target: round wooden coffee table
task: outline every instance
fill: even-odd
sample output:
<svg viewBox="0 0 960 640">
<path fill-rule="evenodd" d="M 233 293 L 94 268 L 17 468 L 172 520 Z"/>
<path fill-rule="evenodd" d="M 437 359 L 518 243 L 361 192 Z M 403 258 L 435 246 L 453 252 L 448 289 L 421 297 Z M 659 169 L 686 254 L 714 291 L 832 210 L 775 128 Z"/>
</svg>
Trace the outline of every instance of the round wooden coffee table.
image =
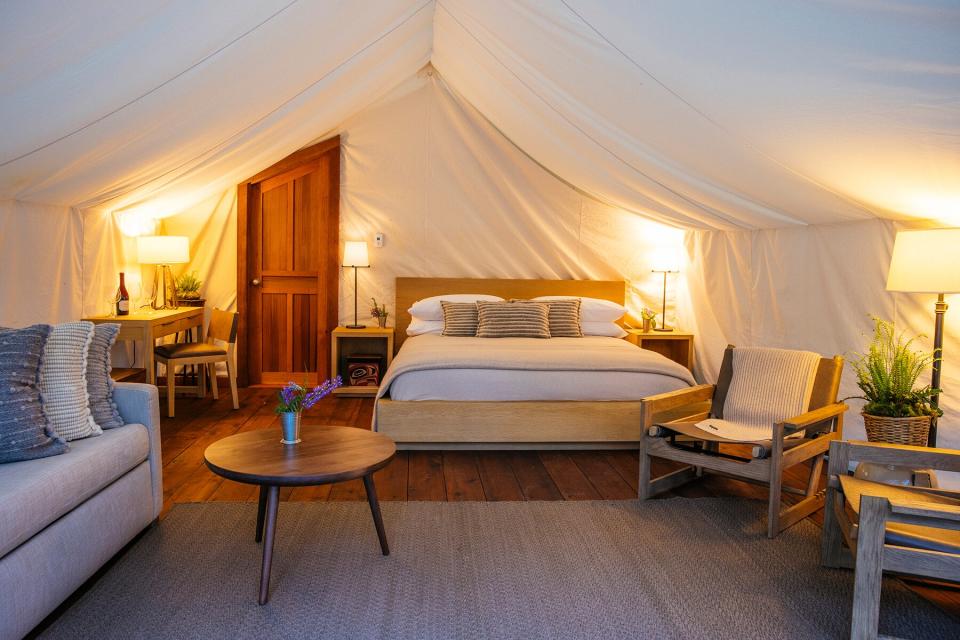
<svg viewBox="0 0 960 640">
<path fill-rule="evenodd" d="M 383 555 L 390 555 L 373 480 L 373 473 L 387 465 L 396 454 L 396 446 L 390 438 L 381 434 L 354 427 L 329 426 L 325 427 L 303 427 L 302 442 L 294 445 L 281 444 L 280 429 L 264 429 L 235 434 L 214 443 L 204 451 L 205 463 L 215 473 L 231 480 L 260 486 L 259 501 L 255 540 L 264 541 L 259 596 L 259 605 L 267 603 L 280 487 L 285 486 L 307 486 L 333 483 L 362 477 Z"/>
</svg>

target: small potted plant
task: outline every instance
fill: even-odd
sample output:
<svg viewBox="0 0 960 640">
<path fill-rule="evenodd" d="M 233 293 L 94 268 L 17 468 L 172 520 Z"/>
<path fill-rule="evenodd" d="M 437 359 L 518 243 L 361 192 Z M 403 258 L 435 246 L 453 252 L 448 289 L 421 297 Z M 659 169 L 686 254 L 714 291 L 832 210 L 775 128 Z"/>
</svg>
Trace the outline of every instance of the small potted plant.
<svg viewBox="0 0 960 640">
<path fill-rule="evenodd" d="M 387 319 L 389 315 L 384 304 L 379 306 L 375 298 L 371 298 L 373 305 L 371 312 L 372 317 L 376 318 L 380 328 L 385 328 L 387 324 Z"/>
<path fill-rule="evenodd" d="M 291 381 L 278 392 L 279 403 L 274 412 L 280 415 L 283 435 L 281 443 L 286 444 L 295 444 L 301 442 L 300 431 L 302 412 L 311 408 L 318 402 L 329 395 L 337 388 L 342 386 L 342 379 L 338 376 L 324 382 L 309 390 Z"/>
<path fill-rule="evenodd" d="M 177 295 L 179 302 L 186 306 L 203 306 L 203 302 L 200 292 L 202 281 L 198 278 L 197 271 L 191 271 L 180 275 L 176 280 Z"/>
<path fill-rule="evenodd" d="M 904 333 L 896 334 L 894 324 L 874 317 L 874 333 L 866 353 L 858 354 L 852 365 L 857 377 L 857 382 L 866 403 L 862 411 L 868 440 L 882 442 L 926 446 L 932 420 L 943 412 L 931 404 L 931 397 L 939 391 L 930 386 L 918 387 L 917 380 L 934 362 L 933 354 L 911 349 L 913 339 L 905 340 Z"/>
<path fill-rule="evenodd" d="M 656 328 L 656 320 L 657 312 L 647 308 L 641 309 L 642 327 L 643 332 L 650 332 Z"/>
</svg>

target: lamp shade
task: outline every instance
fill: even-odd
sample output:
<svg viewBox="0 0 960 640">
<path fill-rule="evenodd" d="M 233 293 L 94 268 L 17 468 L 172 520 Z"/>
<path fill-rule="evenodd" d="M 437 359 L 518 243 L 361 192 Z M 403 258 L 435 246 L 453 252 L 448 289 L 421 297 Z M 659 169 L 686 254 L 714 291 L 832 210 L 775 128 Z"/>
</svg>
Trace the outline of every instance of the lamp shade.
<svg viewBox="0 0 960 640">
<path fill-rule="evenodd" d="M 892 291 L 924 293 L 949 293 L 960 292 L 960 228 L 907 231 L 899 232 L 896 237 L 887 282 L 887 290 Z"/>
<path fill-rule="evenodd" d="M 366 241 L 350 241 L 345 242 L 343 260 L 342 265 L 346 267 L 369 267 L 368 247 Z"/>
<path fill-rule="evenodd" d="M 142 264 L 167 265 L 185 263 L 189 262 L 189 238 L 184 236 L 138 236 L 137 241 L 138 260 Z"/>
<path fill-rule="evenodd" d="M 653 250 L 651 257 L 651 271 L 656 272 L 679 272 L 680 268 L 680 260 L 679 251 L 672 247 L 659 247 Z"/>
</svg>

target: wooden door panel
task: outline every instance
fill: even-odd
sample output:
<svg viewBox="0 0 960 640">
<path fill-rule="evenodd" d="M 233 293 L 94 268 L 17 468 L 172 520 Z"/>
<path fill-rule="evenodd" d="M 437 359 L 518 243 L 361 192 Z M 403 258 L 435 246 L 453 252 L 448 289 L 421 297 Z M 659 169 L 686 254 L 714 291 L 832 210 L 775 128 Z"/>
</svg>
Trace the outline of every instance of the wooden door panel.
<svg viewBox="0 0 960 640">
<path fill-rule="evenodd" d="M 262 338 L 261 343 L 261 371 L 266 372 L 278 372 L 289 371 L 289 359 L 286 351 L 288 335 L 287 294 L 283 293 L 277 294 L 264 293 L 261 297 Z"/>
<path fill-rule="evenodd" d="M 299 152 L 238 186 L 238 306 L 240 310 L 239 352 L 241 383 L 284 384 L 288 379 L 310 384 L 329 374 L 329 337 L 337 322 L 339 233 L 339 139 L 334 139 Z"/>
<path fill-rule="evenodd" d="M 293 294 L 293 324 L 301 329 L 293 333 L 293 341 L 292 354 L 294 371 L 317 372 L 317 322 L 318 318 L 317 307 L 317 295 Z"/>
<path fill-rule="evenodd" d="M 271 270 L 282 271 L 291 269 L 290 222 L 292 215 L 290 197 L 293 185 L 283 184 L 262 193 L 260 214 L 261 218 L 261 259 L 260 270 Z"/>
</svg>

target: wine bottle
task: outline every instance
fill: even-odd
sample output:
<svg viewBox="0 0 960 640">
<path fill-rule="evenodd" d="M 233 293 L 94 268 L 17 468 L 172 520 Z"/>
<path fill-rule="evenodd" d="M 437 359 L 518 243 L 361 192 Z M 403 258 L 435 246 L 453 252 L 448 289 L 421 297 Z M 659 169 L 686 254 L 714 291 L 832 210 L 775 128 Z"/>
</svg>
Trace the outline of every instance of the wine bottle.
<svg viewBox="0 0 960 640">
<path fill-rule="evenodd" d="M 120 282 L 117 296 L 116 311 L 116 316 L 125 316 L 129 314 L 130 302 L 130 297 L 125 285 L 125 276 L 122 272 L 119 274 Z"/>
</svg>

